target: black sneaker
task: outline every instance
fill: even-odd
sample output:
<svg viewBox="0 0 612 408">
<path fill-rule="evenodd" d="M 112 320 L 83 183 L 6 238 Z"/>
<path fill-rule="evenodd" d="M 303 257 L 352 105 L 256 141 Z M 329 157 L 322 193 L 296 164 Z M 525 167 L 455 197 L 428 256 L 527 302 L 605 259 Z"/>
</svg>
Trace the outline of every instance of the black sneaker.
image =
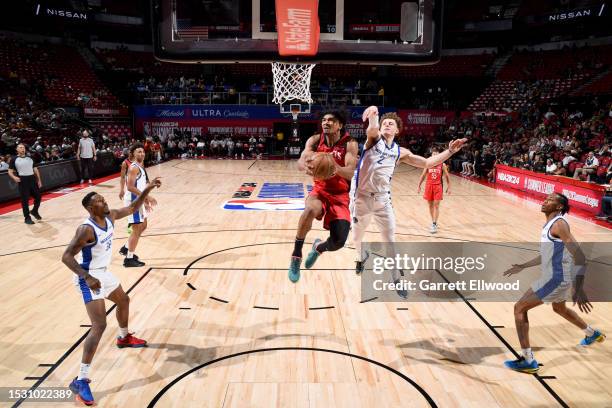
<svg viewBox="0 0 612 408">
<path fill-rule="evenodd" d="M 29 217 L 27 217 L 24 222 L 29 225 L 33 225 L 35 224 L 33 220 Z"/>
<path fill-rule="evenodd" d="M 363 261 L 355 261 L 356 263 L 356 267 L 355 271 L 357 275 L 361 275 L 365 268 L 365 263 L 369 257 L 370 254 L 369 251 L 365 251 L 365 259 L 364 257 Z"/>
<path fill-rule="evenodd" d="M 41 220 L 42 218 L 38 212 L 38 211 L 35 212 L 33 211 L 29 213 L 31 214 L 31 215 L 38 220 Z"/>
<path fill-rule="evenodd" d="M 138 260 L 134 258 L 125 258 L 123 264 L 124 267 L 140 267 L 145 265 L 145 263 Z"/>
<path fill-rule="evenodd" d="M 120 248 L 119 252 L 122 256 L 126 256 L 128 252 L 128 249 L 125 245 Z"/>
<path fill-rule="evenodd" d="M 357 275 L 361 275 L 361 274 L 364 270 L 365 266 L 364 262 L 356 261 L 355 260 L 356 265 L 355 272 Z"/>
</svg>

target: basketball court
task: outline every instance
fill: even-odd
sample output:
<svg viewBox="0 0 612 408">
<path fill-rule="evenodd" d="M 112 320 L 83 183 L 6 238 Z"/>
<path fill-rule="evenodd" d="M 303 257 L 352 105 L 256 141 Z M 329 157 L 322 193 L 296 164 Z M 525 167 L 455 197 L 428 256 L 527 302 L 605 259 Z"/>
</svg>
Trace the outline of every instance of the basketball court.
<svg viewBox="0 0 612 408">
<path fill-rule="evenodd" d="M 355 274 L 355 254 L 350 238 L 343 250 L 325 253 L 311 270 L 304 269 L 297 285 L 286 277 L 298 221 L 313 180 L 289 160 L 173 160 L 146 169 L 151 177 L 162 176 L 163 186 L 152 193 L 158 202 L 137 250 L 144 267 L 125 269 L 116 251 L 110 268 L 131 298 L 129 328 L 149 343 L 145 349 L 117 349 L 115 342 L 117 331 L 114 306 L 107 302 L 107 326 L 89 372 L 98 407 L 502 407 L 609 406 L 612 399 L 611 383 L 612 355 L 607 343 L 587 348 L 578 347 L 582 334 L 546 306 L 530 311 L 531 343 L 542 365 L 538 374 L 520 374 L 504 367 L 504 361 L 519 357 L 512 302 L 475 302 L 457 291 L 458 301 L 380 302 L 363 296 L 360 277 Z M 293 119 L 292 136 L 298 138 L 300 115 L 310 112 L 310 75 L 315 63 L 387 65 L 433 64 L 440 58 L 443 2 L 439 0 L 363 4 L 358 16 L 345 0 L 320 0 L 316 19 L 317 1 L 301 1 L 315 7 L 295 14 L 294 0 L 232 0 L 213 2 L 154 0 L 152 14 L 155 55 L 161 60 L 184 63 L 287 63 L 297 68 L 274 66 L 274 102 Z M 80 201 L 91 190 L 104 196 L 112 209 L 121 207 L 118 178 L 107 178 L 92 186 L 53 198 L 42 205 L 43 220 L 26 229 L 19 209 L 1 216 L 0 233 L 5 238 L 0 253 L 0 288 L 4 296 L 0 309 L 0 376 L 6 385 L 36 389 L 68 386 L 77 372 L 90 325 L 81 294 L 72 286 L 72 273 L 60 260 L 76 228 L 88 216 Z M 430 235 L 428 207 L 416 188 L 422 170 L 401 164 L 394 173 L 392 193 L 399 242 L 538 242 L 544 220 L 538 203 L 451 174 L 452 192 L 442 203 L 438 234 Z M 612 231 L 570 214 L 567 218 L 578 242 L 612 242 Z M 599 302 L 586 318 L 605 333 L 612 333 L 612 303 Z M 113 252 L 127 239 L 127 222 L 120 219 L 115 226 Z M 303 249 L 308 250 L 314 239 L 329 236 L 316 221 Z M 366 241 L 380 239 L 374 225 L 366 232 Z M 308 22 L 309 37 L 291 28 L 304 27 Z M 12 406 L 30 406 L 36 403 L 18 401 Z M 610 266 L 609 254 L 598 260 Z M 52 406 L 75 406 L 74 401 Z M 382 16 L 386 24 L 375 23 Z"/>
<path fill-rule="evenodd" d="M 267 183 L 293 195 L 305 194 L 312 180 L 298 171 L 294 161 L 174 161 L 148 169 L 150 176 L 162 175 L 165 184 L 153 193 L 159 202 L 138 251 L 146 267 L 123 269 L 121 256 L 114 256 L 111 268 L 131 297 L 130 328 L 150 343 L 147 349 L 117 349 L 114 343 L 117 329 L 113 308 L 108 305 L 108 324 L 91 369 L 98 406 L 303 407 L 514 406 L 606 406 L 612 398 L 607 374 L 612 366 L 612 356 L 605 343 L 586 349 L 577 347 L 581 333 L 544 306 L 530 313 L 533 346 L 543 366 L 537 375 L 520 374 L 502 366 L 518 348 L 511 303 L 437 302 L 374 302 L 361 298 L 360 279 L 354 272 L 354 251 L 349 247 L 322 256 L 314 269 L 304 271 L 297 285 L 287 280 L 287 267 L 300 210 L 278 210 L 278 204 L 259 204 L 260 210 L 223 209 L 245 182 L 255 186 L 250 196 L 255 202 Z M 73 288 L 71 272 L 61 263 L 61 256 L 77 225 L 87 216 L 80 203 L 82 196 L 92 189 L 104 195 L 112 208 L 120 207 L 118 179 L 111 179 L 95 186 L 44 202 L 44 219 L 25 234 L 19 210 L 2 216 L 1 235 L 12 238 L 2 248 L 2 345 L 0 349 L 1 375 L 5 384 L 26 387 L 66 386 L 78 371 L 88 321 L 80 294 Z M 453 194 L 443 200 L 439 233 L 433 237 L 427 231 L 429 217 L 424 200 L 415 192 L 420 171 L 401 164 L 393 181 L 394 206 L 398 221 L 398 242 L 464 241 L 528 241 L 537 239 L 543 221 L 539 205 L 452 175 Z M 579 241 L 612 241 L 612 231 L 569 215 L 572 230 Z M 588 318 L 605 332 L 612 331 L 610 303 L 597 303 Z M 127 236 L 125 220 L 117 222 L 113 249 L 117 250 Z M 328 235 L 317 223 L 307 240 Z M 377 240 L 376 226 L 365 237 Z"/>
</svg>

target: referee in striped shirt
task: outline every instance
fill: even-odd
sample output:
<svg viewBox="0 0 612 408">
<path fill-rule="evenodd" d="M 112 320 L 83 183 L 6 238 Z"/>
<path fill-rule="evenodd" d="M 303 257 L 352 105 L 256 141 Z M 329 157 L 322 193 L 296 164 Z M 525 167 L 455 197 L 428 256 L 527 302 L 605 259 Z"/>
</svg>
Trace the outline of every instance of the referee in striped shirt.
<svg viewBox="0 0 612 408">
<path fill-rule="evenodd" d="M 42 183 L 39 171 L 36 167 L 31 157 L 26 156 L 26 149 L 24 144 L 20 143 L 17 147 L 17 156 L 13 157 L 9 165 L 9 175 L 18 185 L 22 203 L 22 209 L 26 224 L 34 224 L 34 221 L 31 219 L 30 214 L 38 220 L 42 220 L 38 211 L 41 201 L 40 187 L 42 187 Z M 34 199 L 34 206 L 31 212 L 29 210 L 29 199 L 31 195 Z"/>
</svg>

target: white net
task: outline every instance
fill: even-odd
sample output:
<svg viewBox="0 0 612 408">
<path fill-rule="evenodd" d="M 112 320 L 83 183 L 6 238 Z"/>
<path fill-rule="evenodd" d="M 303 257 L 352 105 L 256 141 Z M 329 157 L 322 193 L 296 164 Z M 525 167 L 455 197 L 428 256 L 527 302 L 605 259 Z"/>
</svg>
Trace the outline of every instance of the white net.
<svg viewBox="0 0 612 408">
<path fill-rule="evenodd" d="M 298 63 L 289 63 L 273 62 L 272 64 L 274 91 L 274 96 L 273 103 L 278 104 L 282 104 L 290 100 L 300 100 L 312 104 L 313 102 L 310 91 L 311 73 L 316 64 Z"/>
</svg>

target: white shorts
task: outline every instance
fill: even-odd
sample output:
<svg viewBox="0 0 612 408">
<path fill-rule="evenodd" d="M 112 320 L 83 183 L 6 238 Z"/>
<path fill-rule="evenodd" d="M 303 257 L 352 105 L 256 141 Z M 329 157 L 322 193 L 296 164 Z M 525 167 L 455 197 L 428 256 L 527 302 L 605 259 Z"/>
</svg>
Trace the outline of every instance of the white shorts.
<svg viewBox="0 0 612 408">
<path fill-rule="evenodd" d="M 396 223 L 394 211 L 391 202 L 391 197 L 389 193 L 377 194 L 373 195 L 369 193 L 357 193 L 353 203 L 352 214 L 352 224 L 354 232 L 358 232 L 358 237 L 369 225 L 373 217 L 380 230 L 384 242 L 394 242 L 395 226 Z"/>
<path fill-rule="evenodd" d="M 541 278 L 533 283 L 531 287 L 537 297 L 545 303 L 558 303 L 572 300 L 572 289 L 573 285 L 572 282 L 562 280 L 557 282 L 548 278 Z"/>
<path fill-rule="evenodd" d="M 145 209 L 144 205 L 142 205 L 138 210 L 128 216 L 128 224 L 138 224 L 143 223 L 146 219 L 148 215 Z"/>
<path fill-rule="evenodd" d="M 79 278 L 75 273 L 73 281 L 77 289 L 82 296 L 85 304 L 95 300 L 107 298 L 120 284 L 119 280 L 109 271 L 106 269 L 98 269 L 94 270 L 90 270 L 89 274 L 100 281 L 101 288 L 95 291 L 91 290 L 87 285 L 84 278 Z"/>
</svg>

